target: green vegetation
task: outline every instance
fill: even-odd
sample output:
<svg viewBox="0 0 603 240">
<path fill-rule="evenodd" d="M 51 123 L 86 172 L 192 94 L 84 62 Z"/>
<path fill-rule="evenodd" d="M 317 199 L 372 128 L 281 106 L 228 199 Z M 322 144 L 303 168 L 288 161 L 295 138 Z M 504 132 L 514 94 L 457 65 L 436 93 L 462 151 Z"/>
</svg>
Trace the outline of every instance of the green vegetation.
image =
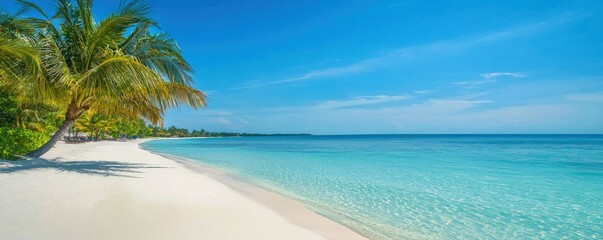
<svg viewBox="0 0 603 240">
<path fill-rule="evenodd" d="M 49 140 L 48 135 L 35 131 L 23 128 L 12 128 L 4 127 L 0 129 L 0 159 L 15 159 L 19 156 L 27 153 L 37 148 Z"/>
<path fill-rule="evenodd" d="M 86 115 L 77 120 L 74 127 L 70 131 L 70 136 L 77 136 L 82 133 L 86 133 L 87 137 L 92 140 L 115 139 L 123 139 L 142 138 L 155 137 L 168 138 L 191 137 L 223 137 L 246 136 L 271 136 L 294 135 L 309 135 L 307 134 L 266 134 L 244 133 L 216 132 L 210 132 L 203 129 L 190 131 L 184 128 L 179 128 L 172 126 L 167 128 L 149 124 L 148 125 L 142 120 L 135 120 L 119 119 L 115 117 L 110 117 L 99 114 Z"/>
<path fill-rule="evenodd" d="M 58 108 L 42 103 L 38 103 L 27 101 L 19 100 L 14 96 L 0 90 L 0 127 L 23 128 L 48 134 L 52 133 L 56 130 L 59 123 L 62 119 L 60 110 Z"/>
<path fill-rule="evenodd" d="M 18 157 L 34 150 L 41 146 L 49 140 L 49 135 L 56 131 L 58 125 L 61 120 L 60 113 L 56 108 L 40 103 L 35 104 L 30 102 L 20 101 L 13 95 L 0 91 L 0 159 L 14 159 Z"/>
<path fill-rule="evenodd" d="M 0 11 L 0 158 L 12 158 L 25 154 L 30 157 L 38 157 L 46 152 L 67 133 L 71 136 L 83 135 L 92 140 L 144 137 L 203 137 L 226 136 L 262 136 L 261 134 L 219 133 L 197 130 L 191 131 L 173 126 L 168 128 L 162 127 L 164 113 L 167 109 L 183 105 L 195 108 L 206 107 L 205 94 L 193 88 L 192 69 L 182 56 L 181 50 L 173 39 L 155 27 L 157 23 L 149 17 L 149 8 L 142 0 L 122 1 L 116 11 L 102 19 L 92 16 L 93 0 L 54 0 L 55 11 L 47 13 L 32 1 L 16 0 L 23 7 L 15 14 Z"/>
<path fill-rule="evenodd" d="M 14 127 L 15 123 L 16 123 L 17 109 L 17 104 L 15 100 L 8 94 L 4 92 L 0 92 L 0 127 Z"/>
<path fill-rule="evenodd" d="M 49 140 L 49 136 L 53 134 L 61 124 L 63 114 L 56 107 L 40 104 L 19 105 L 15 97 L 0 91 L 0 159 L 15 159 L 41 146 Z M 86 113 L 75 121 L 68 131 L 69 136 L 84 137 L 90 140 L 125 139 L 153 137 L 222 137 L 245 136 L 272 136 L 285 134 L 261 134 L 245 133 L 211 132 L 202 129 L 190 131 L 184 128 L 173 126 L 167 128 L 150 124 L 142 119 L 132 119 L 95 113 Z"/>
<path fill-rule="evenodd" d="M 114 129 L 116 124 L 114 120 L 110 119 L 110 118 L 100 114 L 87 114 L 76 120 L 75 125 L 76 133 L 81 132 L 86 132 L 88 136 L 97 140 L 103 136 L 110 133 Z"/>
<path fill-rule="evenodd" d="M 0 89 L 8 95 L 9 103 L 0 115 L 5 123 L 14 123 L 13 127 L 35 131 L 41 133 L 54 132 L 49 141 L 27 155 L 31 157 L 39 157 L 47 151 L 68 132 L 81 116 L 91 116 L 75 125 L 99 139 L 103 134 L 132 135 L 128 124 L 145 120 L 152 124 L 161 124 L 165 110 L 182 105 L 198 108 L 205 106 L 205 94 L 193 88 L 192 69 L 181 55 L 181 51 L 174 40 L 154 27 L 158 24 L 149 17 L 149 8 L 140 0 L 122 2 L 116 11 L 97 22 L 92 15 L 92 0 L 55 0 L 55 12 L 48 14 L 33 2 L 18 0 L 23 7 L 16 15 L 0 12 Z M 23 17 L 27 11 L 40 17 Z M 111 117 L 93 118 L 94 114 Z M 32 114 L 26 109 L 32 109 L 38 114 Z M 115 131 L 110 124 L 115 124 Z"/>
<path fill-rule="evenodd" d="M 309 134 L 268 134 L 246 133 L 220 132 L 210 132 L 203 129 L 190 131 L 187 129 L 182 128 L 178 128 L 174 126 L 168 128 L 164 128 L 150 125 L 145 128 L 149 130 L 146 135 L 139 135 L 145 137 L 236 137 L 265 136 L 283 136 L 306 135 L 311 135 Z"/>
</svg>

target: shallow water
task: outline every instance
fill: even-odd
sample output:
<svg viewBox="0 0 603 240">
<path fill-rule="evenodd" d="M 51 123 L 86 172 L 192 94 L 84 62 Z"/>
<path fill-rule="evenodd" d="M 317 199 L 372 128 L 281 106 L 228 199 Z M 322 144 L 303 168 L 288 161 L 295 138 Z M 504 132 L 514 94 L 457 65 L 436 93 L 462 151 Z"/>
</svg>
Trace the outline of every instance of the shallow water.
<svg viewBox="0 0 603 240">
<path fill-rule="evenodd" d="M 384 239 L 602 239 L 603 233 L 603 135 L 362 135 L 358 136 L 312 136 L 220 138 L 160 140 L 143 143 L 143 147 L 154 151 L 191 159 L 299 201 L 315 211 L 339 222 L 371 238 Z"/>
</svg>

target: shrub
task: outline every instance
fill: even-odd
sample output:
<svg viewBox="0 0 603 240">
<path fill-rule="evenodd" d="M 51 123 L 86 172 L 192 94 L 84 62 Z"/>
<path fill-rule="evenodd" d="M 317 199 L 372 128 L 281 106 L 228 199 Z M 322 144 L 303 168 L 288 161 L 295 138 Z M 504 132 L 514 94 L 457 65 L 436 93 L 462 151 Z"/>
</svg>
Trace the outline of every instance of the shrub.
<svg viewBox="0 0 603 240">
<path fill-rule="evenodd" d="M 49 136 L 45 134 L 27 129 L 21 128 L 0 128 L 0 159 L 16 159 L 18 155 L 23 155 L 32 151 L 41 146 L 49 140 Z"/>
</svg>

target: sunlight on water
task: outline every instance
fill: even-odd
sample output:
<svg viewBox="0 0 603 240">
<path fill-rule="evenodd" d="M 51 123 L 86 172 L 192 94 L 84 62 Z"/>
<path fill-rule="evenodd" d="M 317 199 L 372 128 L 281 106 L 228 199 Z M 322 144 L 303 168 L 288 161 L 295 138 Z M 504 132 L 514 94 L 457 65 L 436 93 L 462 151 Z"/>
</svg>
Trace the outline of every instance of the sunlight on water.
<svg viewBox="0 0 603 240">
<path fill-rule="evenodd" d="M 154 151 L 189 158 L 302 202 L 312 209 L 372 238 L 389 239 L 601 239 L 603 230 L 603 136 L 508 135 L 372 135 L 368 136 L 310 136 L 160 140 L 144 143 L 144 147 Z"/>
</svg>

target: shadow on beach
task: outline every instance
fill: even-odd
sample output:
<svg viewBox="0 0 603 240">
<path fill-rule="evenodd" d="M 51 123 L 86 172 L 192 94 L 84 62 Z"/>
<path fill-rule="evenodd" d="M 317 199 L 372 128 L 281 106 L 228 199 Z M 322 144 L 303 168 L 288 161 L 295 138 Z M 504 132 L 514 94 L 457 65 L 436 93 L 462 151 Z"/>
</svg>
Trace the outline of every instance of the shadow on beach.
<svg viewBox="0 0 603 240">
<path fill-rule="evenodd" d="M 84 174 L 103 176 L 132 177 L 136 178 L 131 174 L 141 173 L 140 169 L 153 168 L 164 168 L 148 165 L 149 164 L 128 163 L 109 161 L 68 161 L 64 162 L 57 159 L 52 160 L 39 158 L 37 159 L 14 161 L 0 161 L 0 174 L 5 173 L 13 173 L 27 171 L 31 171 L 47 169 L 51 169 L 63 172 L 74 172 Z"/>
</svg>

